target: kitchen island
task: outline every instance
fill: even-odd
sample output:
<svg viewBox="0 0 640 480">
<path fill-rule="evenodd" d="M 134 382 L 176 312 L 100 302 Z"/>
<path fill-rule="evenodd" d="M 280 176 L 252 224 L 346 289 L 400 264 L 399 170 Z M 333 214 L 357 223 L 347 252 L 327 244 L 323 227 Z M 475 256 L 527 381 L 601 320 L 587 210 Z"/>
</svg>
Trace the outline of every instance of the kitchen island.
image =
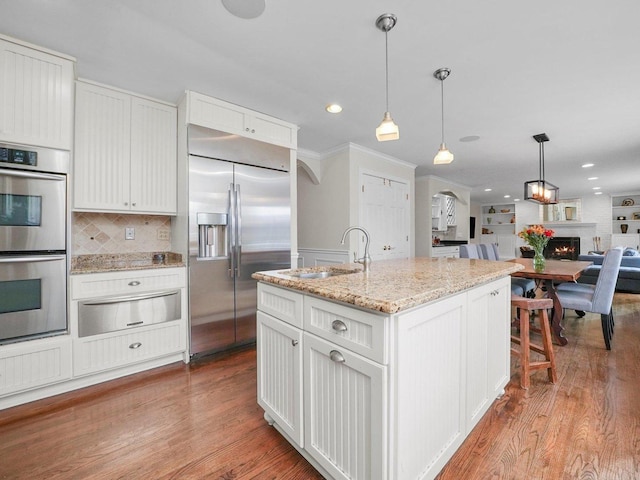
<svg viewBox="0 0 640 480">
<path fill-rule="evenodd" d="M 276 427 L 325 477 L 334 479 L 401 480 L 434 478 L 504 388 L 509 379 L 510 274 L 522 268 L 514 263 L 467 259 L 439 258 L 419 258 L 376 262 L 366 274 L 354 264 L 255 273 L 258 285 L 258 402 L 265 411 L 265 419 Z"/>
</svg>

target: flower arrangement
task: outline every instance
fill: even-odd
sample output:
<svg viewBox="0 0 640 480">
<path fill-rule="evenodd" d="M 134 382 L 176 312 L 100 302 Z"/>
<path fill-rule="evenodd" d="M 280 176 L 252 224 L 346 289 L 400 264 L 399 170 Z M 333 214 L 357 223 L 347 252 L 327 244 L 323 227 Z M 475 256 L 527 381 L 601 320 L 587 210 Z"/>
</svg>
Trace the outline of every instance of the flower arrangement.
<svg viewBox="0 0 640 480">
<path fill-rule="evenodd" d="M 554 231 L 549 229 L 545 229 L 543 225 L 533 225 L 524 228 L 518 234 L 518 236 L 526 241 L 533 249 L 535 253 L 533 261 L 534 269 L 539 272 L 545 269 L 545 260 L 543 254 L 544 247 L 548 244 L 549 240 L 553 237 Z"/>
<path fill-rule="evenodd" d="M 554 230 L 546 229 L 541 225 L 533 225 L 524 228 L 518 235 L 518 236 L 526 241 L 534 250 L 542 252 L 542 251 L 554 234 Z"/>
</svg>

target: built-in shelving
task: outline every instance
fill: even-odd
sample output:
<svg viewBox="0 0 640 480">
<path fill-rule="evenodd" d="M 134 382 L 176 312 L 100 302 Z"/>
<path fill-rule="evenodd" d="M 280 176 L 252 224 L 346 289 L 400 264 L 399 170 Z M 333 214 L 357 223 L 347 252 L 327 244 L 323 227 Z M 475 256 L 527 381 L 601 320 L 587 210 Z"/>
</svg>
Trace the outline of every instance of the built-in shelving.
<svg viewBox="0 0 640 480">
<path fill-rule="evenodd" d="M 640 247 L 640 192 L 633 194 L 628 194 L 616 195 L 611 197 L 612 211 L 612 227 L 611 246 L 620 245 L 636 249 Z"/>
</svg>

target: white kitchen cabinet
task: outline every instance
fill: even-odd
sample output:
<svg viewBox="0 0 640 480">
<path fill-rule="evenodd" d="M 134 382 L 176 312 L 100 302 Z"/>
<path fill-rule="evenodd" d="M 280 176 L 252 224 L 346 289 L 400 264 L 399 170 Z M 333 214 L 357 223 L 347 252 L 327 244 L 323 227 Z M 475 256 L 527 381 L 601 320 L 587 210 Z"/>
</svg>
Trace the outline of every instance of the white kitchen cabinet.
<svg viewBox="0 0 640 480">
<path fill-rule="evenodd" d="M 305 450 L 335 479 L 345 479 L 380 480 L 386 478 L 385 435 L 387 409 L 385 399 L 387 388 L 387 367 L 371 361 L 346 349 L 305 332 L 304 337 L 304 388 Z"/>
<path fill-rule="evenodd" d="M 516 235 L 507 233 L 505 234 L 483 234 L 480 238 L 482 244 L 495 243 L 498 247 L 498 251 L 500 260 L 506 260 L 516 258 Z"/>
<path fill-rule="evenodd" d="M 0 35 L 0 140 L 5 142 L 72 150 L 73 95 L 75 59 Z"/>
<path fill-rule="evenodd" d="M 257 377 L 258 403 L 265 411 L 265 415 L 269 417 L 269 422 L 276 422 L 299 447 L 304 447 L 303 439 L 302 372 L 302 349 L 303 345 L 302 330 L 271 316 L 259 311 L 257 315 L 257 355 L 258 373 Z"/>
<path fill-rule="evenodd" d="M 267 417 L 326 478 L 339 479 L 426 480 L 436 476 L 509 381 L 510 279 L 505 277 L 396 314 L 385 314 L 361 309 L 264 283 L 258 285 L 259 318 L 265 327 L 273 329 L 266 341 L 258 338 L 258 359 L 259 399 L 267 390 L 276 403 L 285 405 L 293 399 L 297 406 L 298 378 L 294 364 L 299 353 L 290 343 L 298 339 L 300 311 L 302 305 L 302 405 L 304 445 L 294 440 L 285 422 L 266 407 Z M 288 412 L 298 412 L 288 404 Z"/>
<path fill-rule="evenodd" d="M 71 339 L 69 335 L 59 336 L 0 346 L 0 397 L 35 388 L 57 383 L 71 378 L 72 370 L 71 354 L 72 350 Z"/>
<path fill-rule="evenodd" d="M 432 205 L 431 209 L 432 213 L 432 231 L 447 231 L 448 227 L 456 226 L 456 199 L 452 196 L 440 194 L 437 194 L 432 197 Z"/>
<path fill-rule="evenodd" d="M 431 256 L 434 258 L 459 258 L 459 254 L 460 246 L 439 246 L 437 247 L 432 247 L 432 252 Z"/>
<path fill-rule="evenodd" d="M 370 234 L 370 255 L 373 261 L 380 260 L 408 258 L 410 245 L 409 238 L 409 231 L 410 227 L 409 216 L 410 208 L 408 184 L 403 182 L 369 174 L 362 174 L 361 203 L 361 224 Z M 361 240 L 358 249 L 361 257 L 364 252 L 364 244 Z M 364 235 L 359 232 L 359 238 L 363 241 Z"/>
<path fill-rule="evenodd" d="M 76 93 L 76 130 L 74 172 L 74 209 L 80 211 L 95 211 L 160 214 L 175 215 L 177 190 L 176 107 L 136 96 L 125 92 L 86 82 L 77 82 Z"/>
<path fill-rule="evenodd" d="M 488 409 L 495 398 L 503 393 L 504 385 L 509 381 L 510 363 L 510 335 L 509 331 L 510 305 L 510 284 L 506 282 L 484 285 L 470 291 L 468 295 L 468 307 L 470 312 L 474 312 L 474 319 L 468 324 L 467 343 L 467 382 L 466 415 L 468 428 L 473 428 Z"/>
<path fill-rule="evenodd" d="M 237 105 L 191 91 L 187 91 L 187 123 L 198 125 L 216 130 L 235 134 L 272 144 L 293 149 L 297 149 L 297 126 L 258 112 L 253 111 Z"/>
<path fill-rule="evenodd" d="M 75 377 L 106 371 L 142 363 L 150 359 L 169 358 L 178 354 L 186 355 L 187 347 L 187 336 L 186 273 L 183 267 L 71 275 L 71 299 L 70 320 L 73 343 L 73 373 Z M 89 300 L 95 304 L 121 302 L 123 308 L 129 308 L 128 301 L 134 301 L 142 296 L 176 291 L 180 291 L 180 318 L 174 320 L 142 326 L 131 326 L 126 328 L 88 336 L 80 336 L 80 325 L 83 321 L 80 311 L 80 302 Z M 150 311 L 150 315 L 156 312 Z"/>
</svg>

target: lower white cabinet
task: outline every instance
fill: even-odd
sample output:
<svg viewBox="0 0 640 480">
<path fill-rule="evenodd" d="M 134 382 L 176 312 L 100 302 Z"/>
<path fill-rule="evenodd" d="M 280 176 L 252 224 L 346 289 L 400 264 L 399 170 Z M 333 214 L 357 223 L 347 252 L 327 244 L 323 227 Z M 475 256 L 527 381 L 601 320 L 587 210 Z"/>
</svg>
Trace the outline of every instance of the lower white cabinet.
<svg viewBox="0 0 640 480">
<path fill-rule="evenodd" d="M 265 415 L 322 474 L 332 479 L 426 480 L 436 476 L 509 381 L 510 279 L 505 277 L 412 309 L 390 315 L 367 311 L 264 283 L 258 284 L 258 402 L 265 410 Z"/>
<path fill-rule="evenodd" d="M 386 442 L 385 430 L 387 409 L 385 400 L 387 375 L 387 367 L 374 362 L 309 333 L 304 333 L 304 400 L 305 450 L 335 479 L 362 479 L 377 480 L 385 478 L 386 460 L 384 454 Z"/>
<path fill-rule="evenodd" d="M 71 339 L 69 335 L 60 336 L 7 345 L 0 347 L 0 397 L 18 392 L 32 389 L 63 381 L 71 378 Z"/>
<path fill-rule="evenodd" d="M 459 258 L 459 246 L 443 246 L 441 247 L 432 247 L 432 252 L 431 256 L 434 258 Z"/>
<path fill-rule="evenodd" d="M 303 446 L 302 389 L 302 330 L 262 312 L 257 311 L 257 362 L 259 366 L 257 375 L 258 403 L 264 410 L 270 422 L 276 422 L 299 448 Z"/>
<path fill-rule="evenodd" d="M 639 249 L 640 247 L 640 234 L 611 234 L 611 247 L 622 246 L 626 248 Z"/>
</svg>

